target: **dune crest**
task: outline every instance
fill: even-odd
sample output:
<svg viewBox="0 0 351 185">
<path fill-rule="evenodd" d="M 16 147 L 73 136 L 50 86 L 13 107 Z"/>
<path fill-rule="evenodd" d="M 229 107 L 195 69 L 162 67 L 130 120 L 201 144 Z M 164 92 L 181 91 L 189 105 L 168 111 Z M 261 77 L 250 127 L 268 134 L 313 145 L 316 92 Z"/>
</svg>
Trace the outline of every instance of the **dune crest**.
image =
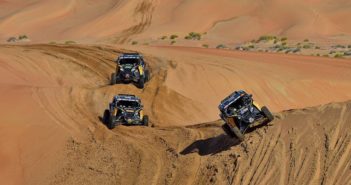
<svg viewBox="0 0 351 185">
<path fill-rule="evenodd" d="M 266 34 L 283 35 L 293 39 L 315 38 L 330 39 L 340 36 L 349 37 L 351 33 L 351 27 L 347 19 L 351 12 L 349 1 L 339 0 L 331 2 L 327 0 L 310 1 L 294 0 L 284 1 L 280 0 L 248 1 L 238 1 L 222 0 L 218 1 L 204 0 L 193 0 L 189 1 L 175 0 L 145 0 L 141 1 L 133 0 L 120 0 L 116 1 L 106 0 L 95 2 L 88 0 L 79 0 L 50 1 L 38 0 L 29 2 L 11 0 L 0 3 L 0 9 L 5 11 L 0 12 L 0 37 L 3 41 L 14 35 L 27 34 L 34 42 L 49 42 L 55 40 L 63 41 L 72 39 L 82 42 L 92 42 L 125 43 L 135 39 L 142 40 L 156 39 L 165 35 L 177 34 L 183 37 L 191 32 L 207 33 L 205 39 L 209 43 L 234 43 L 246 41 L 257 38 L 262 35 Z"/>
</svg>

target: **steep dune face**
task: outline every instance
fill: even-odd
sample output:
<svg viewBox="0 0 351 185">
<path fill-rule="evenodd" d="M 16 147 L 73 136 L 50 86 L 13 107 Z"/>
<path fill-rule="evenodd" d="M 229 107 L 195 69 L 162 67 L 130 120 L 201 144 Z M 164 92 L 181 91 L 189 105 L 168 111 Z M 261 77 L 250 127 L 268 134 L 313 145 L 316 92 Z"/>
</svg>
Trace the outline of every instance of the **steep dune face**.
<svg viewBox="0 0 351 185">
<path fill-rule="evenodd" d="M 107 42 L 123 43 L 135 39 L 155 39 L 164 35 L 177 34 L 183 37 L 193 31 L 202 33 L 206 31 L 205 42 L 223 42 L 227 43 L 251 40 L 265 34 L 285 35 L 290 38 L 303 39 L 308 37 L 321 38 L 342 35 L 346 36 L 351 34 L 351 27 L 346 18 L 350 16 L 350 2 L 342 0 L 332 1 L 327 0 L 309 1 L 284 0 L 242 1 L 221 0 L 217 1 L 205 0 L 193 0 L 189 1 L 179 0 L 145 0 L 141 1 L 133 0 L 129 1 L 123 0 L 114 1 L 108 0 L 96 2 L 89 0 L 66 0 L 62 1 L 46 0 L 19 1 L 12 0 L 0 2 L 0 18 L 0 35 L 2 39 L 21 34 L 26 34 L 34 41 L 68 40 L 72 39 L 84 42 L 98 41 Z"/>
<path fill-rule="evenodd" d="M 242 144 L 225 136 L 220 128 L 221 123 L 211 121 L 218 119 L 217 108 L 219 100 L 235 89 L 246 87 L 261 102 L 276 111 L 293 107 L 322 104 L 328 101 L 340 101 L 348 99 L 350 62 L 343 60 L 314 61 L 313 57 L 274 55 L 282 62 L 270 62 L 272 56 L 252 53 L 246 56 L 233 52 L 207 50 L 206 54 L 197 49 L 137 48 L 144 52 L 152 71 L 152 78 L 144 90 L 137 89 L 133 84 L 108 86 L 110 74 L 114 71 L 115 65 L 113 61 L 119 53 L 126 51 L 106 46 L 52 45 L 31 45 L 29 46 L 1 46 L 0 51 L 0 91 L 1 95 L 0 118 L 0 163 L 0 180 L 7 184 L 161 184 L 219 184 L 228 183 L 255 184 L 266 182 L 271 184 L 316 183 L 328 184 L 334 182 L 345 184 L 350 182 L 351 149 L 350 144 L 350 103 L 341 103 L 312 108 L 282 112 L 276 115 L 276 121 L 270 126 L 261 128 L 248 134 L 246 141 Z M 131 93 L 141 97 L 154 128 L 130 127 L 119 127 L 110 131 L 100 121 L 102 113 L 113 96 L 119 93 Z M 295 93 L 286 95 L 284 91 L 262 85 L 269 82 L 282 85 Z M 321 90 L 307 85 L 311 83 L 318 87 L 326 87 L 321 95 Z M 326 72 L 319 75 L 311 70 Z M 256 62 L 257 57 L 261 59 L 263 64 Z M 307 94 L 301 86 L 309 90 Z M 195 65 L 201 62 L 202 67 Z M 224 79 L 219 81 L 215 77 Z"/>
</svg>

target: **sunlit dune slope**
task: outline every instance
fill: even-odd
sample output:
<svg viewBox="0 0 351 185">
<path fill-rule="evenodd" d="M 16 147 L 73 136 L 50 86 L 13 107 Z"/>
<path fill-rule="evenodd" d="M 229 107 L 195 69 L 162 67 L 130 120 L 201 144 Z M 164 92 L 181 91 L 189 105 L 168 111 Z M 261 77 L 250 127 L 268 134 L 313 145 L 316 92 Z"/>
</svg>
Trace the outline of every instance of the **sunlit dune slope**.
<svg viewBox="0 0 351 185">
<path fill-rule="evenodd" d="M 82 42 L 93 42 L 97 41 L 122 43 L 136 39 L 141 40 L 156 39 L 164 35 L 177 34 L 182 37 L 193 31 L 206 34 L 203 39 L 209 43 L 227 43 L 251 40 L 265 34 L 284 35 L 294 39 L 315 38 L 331 38 L 337 36 L 349 36 L 351 32 L 351 26 L 348 21 L 351 10 L 350 2 L 346 0 L 331 1 L 327 0 L 311 0 L 307 1 L 299 0 L 270 0 L 256 1 L 252 0 L 246 1 L 219 0 L 215 1 L 209 0 L 192 0 L 188 1 L 180 0 L 145 0 L 141 1 L 133 0 L 105 0 L 97 2 L 89 0 L 64 0 L 60 1 L 48 0 L 34 0 L 28 1 L 9 0 L 0 2 L 0 38 L 4 39 L 21 34 L 27 34 L 31 40 L 38 42 L 58 40 L 74 40 Z"/>
</svg>

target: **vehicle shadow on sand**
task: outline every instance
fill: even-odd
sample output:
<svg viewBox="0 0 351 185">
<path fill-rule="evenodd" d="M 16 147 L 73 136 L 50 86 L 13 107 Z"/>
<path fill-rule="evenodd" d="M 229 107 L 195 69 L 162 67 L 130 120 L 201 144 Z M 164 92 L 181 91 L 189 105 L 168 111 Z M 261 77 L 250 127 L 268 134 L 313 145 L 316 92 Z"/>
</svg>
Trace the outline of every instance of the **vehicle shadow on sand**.
<svg viewBox="0 0 351 185">
<path fill-rule="evenodd" d="M 181 155 L 185 155 L 193 153 L 197 153 L 202 156 L 208 155 L 212 155 L 228 150 L 233 146 L 239 145 L 240 141 L 236 138 L 232 138 L 224 134 L 222 134 L 215 137 L 213 137 L 201 140 L 197 140 L 184 149 L 180 153 Z"/>
</svg>

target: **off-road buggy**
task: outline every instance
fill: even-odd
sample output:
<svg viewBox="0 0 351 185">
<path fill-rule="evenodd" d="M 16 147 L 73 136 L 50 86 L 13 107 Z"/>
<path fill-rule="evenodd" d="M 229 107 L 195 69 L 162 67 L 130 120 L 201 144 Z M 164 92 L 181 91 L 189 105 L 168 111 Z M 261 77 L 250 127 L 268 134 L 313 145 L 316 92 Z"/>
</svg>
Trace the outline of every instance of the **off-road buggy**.
<svg viewBox="0 0 351 185">
<path fill-rule="evenodd" d="M 241 141 L 243 141 L 245 132 L 250 128 L 253 128 L 258 126 L 262 126 L 271 122 L 274 118 L 272 114 L 266 106 L 260 107 L 252 98 L 252 94 L 247 94 L 244 90 L 236 91 L 227 97 L 221 102 L 219 106 L 221 120 L 222 119 L 226 123 L 222 127 L 226 134 L 232 137 L 237 137 Z"/>
<path fill-rule="evenodd" d="M 122 94 L 118 94 L 120 95 L 115 96 L 112 101 L 109 105 L 109 109 L 105 109 L 103 117 L 102 119 L 109 129 L 112 129 L 119 125 L 137 125 L 148 126 L 148 116 L 143 114 L 143 105 L 141 104 L 141 100 L 137 97 L 133 95 Z"/>
<path fill-rule="evenodd" d="M 117 65 L 116 70 L 116 72 L 111 74 L 111 85 L 117 84 L 120 83 L 128 83 L 132 82 L 135 83 L 138 88 L 144 88 L 144 84 L 150 79 L 150 73 L 145 62 L 144 61 L 143 56 L 137 53 L 125 53 L 118 57 L 116 61 Z"/>
</svg>

